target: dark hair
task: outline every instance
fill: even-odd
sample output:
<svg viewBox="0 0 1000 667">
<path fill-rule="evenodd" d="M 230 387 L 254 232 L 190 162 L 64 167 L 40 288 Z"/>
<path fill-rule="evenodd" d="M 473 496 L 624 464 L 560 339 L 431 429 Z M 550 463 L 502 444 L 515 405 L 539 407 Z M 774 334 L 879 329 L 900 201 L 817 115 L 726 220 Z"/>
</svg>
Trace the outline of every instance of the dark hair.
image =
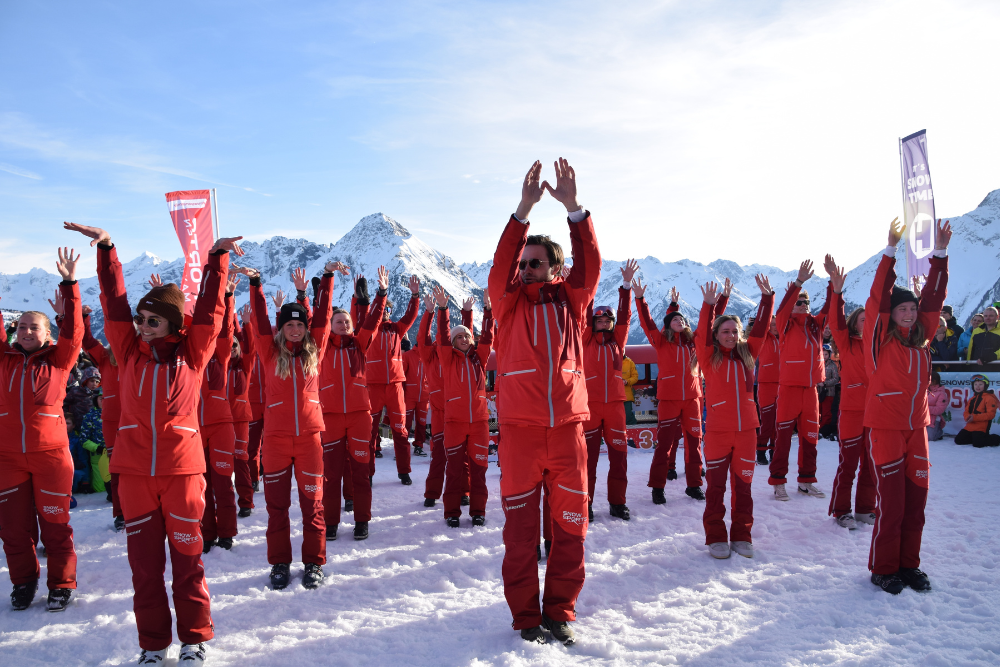
<svg viewBox="0 0 1000 667">
<path fill-rule="evenodd" d="M 808 291 L 804 289 L 800 289 L 799 298 L 806 297 L 804 298 L 811 301 Z"/>
<path fill-rule="evenodd" d="M 936 371 L 933 371 L 931 377 L 931 383 L 935 385 L 941 385 L 941 380 L 940 373 Z"/>
<path fill-rule="evenodd" d="M 552 240 L 548 235 L 528 235 L 526 242 L 526 246 L 536 245 L 545 247 L 551 269 L 564 265 L 564 253 L 560 245 Z"/>
</svg>

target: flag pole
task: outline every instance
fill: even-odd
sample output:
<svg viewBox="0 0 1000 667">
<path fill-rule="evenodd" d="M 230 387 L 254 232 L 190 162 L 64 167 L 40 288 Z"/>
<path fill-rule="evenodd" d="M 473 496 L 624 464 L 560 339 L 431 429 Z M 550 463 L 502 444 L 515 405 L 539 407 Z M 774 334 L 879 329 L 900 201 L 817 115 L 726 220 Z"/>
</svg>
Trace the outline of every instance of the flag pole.
<svg viewBox="0 0 1000 667">
<path fill-rule="evenodd" d="M 904 172 L 901 138 L 897 138 L 900 165 L 901 183 L 901 190 L 904 204 L 903 219 L 904 224 L 903 237 L 904 245 L 907 243 L 906 238 L 906 211 L 905 207 L 906 187 L 906 175 Z M 904 253 L 906 259 L 907 273 L 907 282 L 909 282 L 910 271 L 909 268 L 909 253 L 908 251 Z"/>
<path fill-rule="evenodd" d="M 219 221 L 218 216 L 217 197 L 217 193 L 216 188 L 212 188 L 211 193 L 212 193 L 213 213 L 213 219 L 215 228 L 215 232 L 216 240 L 221 237 Z"/>
</svg>

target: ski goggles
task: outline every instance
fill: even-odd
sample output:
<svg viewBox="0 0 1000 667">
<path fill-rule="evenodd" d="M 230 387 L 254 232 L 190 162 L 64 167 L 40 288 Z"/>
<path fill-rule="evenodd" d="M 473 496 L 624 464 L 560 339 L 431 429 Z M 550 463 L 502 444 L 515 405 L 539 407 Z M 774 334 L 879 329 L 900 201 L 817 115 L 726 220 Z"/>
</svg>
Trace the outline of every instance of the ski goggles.
<svg viewBox="0 0 1000 667">
<path fill-rule="evenodd" d="M 601 317 L 607 317 L 613 320 L 615 319 L 615 315 L 610 306 L 599 306 L 595 308 L 593 315 L 594 318 Z"/>
<path fill-rule="evenodd" d="M 523 272 L 528 266 L 532 269 L 537 269 L 543 264 L 549 264 L 548 260 L 541 260 L 534 258 L 530 260 L 520 260 L 519 265 L 519 269 Z"/>
<path fill-rule="evenodd" d="M 984 375 L 980 374 L 976 374 L 971 376 L 970 381 L 970 386 L 974 385 L 975 382 L 979 381 L 983 382 L 987 389 L 990 385 L 990 380 Z"/>
</svg>

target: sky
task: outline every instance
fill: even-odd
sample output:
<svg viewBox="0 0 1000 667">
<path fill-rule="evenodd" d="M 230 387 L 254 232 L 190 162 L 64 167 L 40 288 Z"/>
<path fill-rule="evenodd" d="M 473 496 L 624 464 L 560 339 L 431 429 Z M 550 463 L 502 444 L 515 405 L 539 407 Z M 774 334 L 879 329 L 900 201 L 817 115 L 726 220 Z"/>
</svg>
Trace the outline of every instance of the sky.
<svg viewBox="0 0 1000 667">
<path fill-rule="evenodd" d="M 829 252 L 850 268 L 883 248 L 888 221 L 902 212 L 897 138 L 926 127 L 938 215 L 964 214 L 1000 185 L 997 74 L 1000 57 L 1000 3 L 967 1 L 757 2 L 622 0 L 615 2 L 322 2 L 22 3 L 0 0 L 0 270 L 17 274 L 37 265 L 53 272 L 56 244 L 81 244 L 59 224 L 65 220 L 106 227 L 126 260 L 148 250 L 168 260 L 181 256 L 163 196 L 166 191 L 217 188 L 221 232 L 260 241 L 275 234 L 333 243 L 365 215 L 381 211 L 456 261 L 486 261 L 519 197 L 523 175 L 535 159 L 543 160 L 543 178 L 554 178 L 552 161 L 565 156 L 576 170 L 580 202 L 592 212 L 603 256 L 770 264 L 787 270 Z M 532 230 L 568 242 L 564 208 L 546 196 L 532 214 Z M 88 249 L 81 275 L 94 274 Z"/>
</svg>

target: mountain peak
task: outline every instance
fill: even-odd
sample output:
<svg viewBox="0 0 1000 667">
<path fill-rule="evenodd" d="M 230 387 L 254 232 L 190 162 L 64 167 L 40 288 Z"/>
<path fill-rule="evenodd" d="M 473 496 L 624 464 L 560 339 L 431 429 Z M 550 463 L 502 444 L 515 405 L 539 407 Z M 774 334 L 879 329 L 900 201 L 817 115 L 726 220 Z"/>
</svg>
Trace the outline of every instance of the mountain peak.
<svg viewBox="0 0 1000 667">
<path fill-rule="evenodd" d="M 988 207 L 1000 210 L 1000 188 L 989 193 L 980 204 L 978 208 Z"/>
<path fill-rule="evenodd" d="M 408 240 L 412 235 L 406 228 L 393 219 L 380 212 L 363 217 L 343 238 L 353 240 L 354 238 L 367 239 L 383 238 L 393 236 Z"/>
</svg>

